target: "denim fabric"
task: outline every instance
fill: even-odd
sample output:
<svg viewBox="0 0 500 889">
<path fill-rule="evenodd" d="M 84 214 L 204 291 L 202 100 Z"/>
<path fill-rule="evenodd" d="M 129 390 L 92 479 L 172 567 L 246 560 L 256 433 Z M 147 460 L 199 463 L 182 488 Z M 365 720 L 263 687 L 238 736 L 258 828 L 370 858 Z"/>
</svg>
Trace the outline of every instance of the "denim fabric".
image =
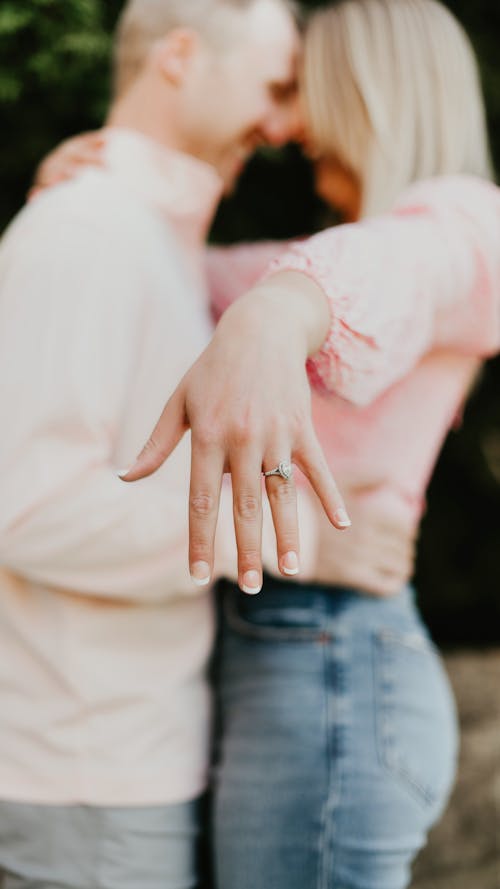
<svg viewBox="0 0 500 889">
<path fill-rule="evenodd" d="M 410 588 L 389 599 L 369 598 L 351 590 L 299 585 L 267 579 L 261 595 L 249 598 L 228 583 L 220 584 L 222 615 L 216 674 L 218 694 L 218 754 L 215 775 L 214 829 L 217 889 L 402 889 L 410 884 L 410 865 L 447 801 L 455 770 L 457 739 L 455 711 L 449 685 L 435 648 L 417 612 Z"/>
<path fill-rule="evenodd" d="M 196 885 L 196 857 L 200 804 L 196 802 L 166 806 L 109 808 L 103 807 L 34 805 L 0 801 L 0 886 L 4 889 L 193 889 Z"/>
</svg>

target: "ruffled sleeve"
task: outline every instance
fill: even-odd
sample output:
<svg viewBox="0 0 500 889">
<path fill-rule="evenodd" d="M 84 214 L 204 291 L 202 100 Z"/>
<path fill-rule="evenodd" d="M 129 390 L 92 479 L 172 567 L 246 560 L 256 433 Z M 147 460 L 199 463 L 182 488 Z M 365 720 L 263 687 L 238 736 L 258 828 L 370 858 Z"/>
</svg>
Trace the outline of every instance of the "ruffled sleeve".
<svg viewBox="0 0 500 889">
<path fill-rule="evenodd" d="M 368 404 L 405 374 L 430 350 L 444 348 L 476 356 L 488 356 L 498 351 L 500 340 L 499 308 L 500 294 L 500 198 L 497 186 L 469 177 L 449 177 L 420 183 L 407 190 L 390 214 L 354 225 L 338 226 L 295 244 L 271 263 L 270 271 L 297 270 L 309 276 L 324 290 L 331 308 L 331 326 L 322 348 L 307 364 L 312 383 L 360 405 Z"/>
</svg>

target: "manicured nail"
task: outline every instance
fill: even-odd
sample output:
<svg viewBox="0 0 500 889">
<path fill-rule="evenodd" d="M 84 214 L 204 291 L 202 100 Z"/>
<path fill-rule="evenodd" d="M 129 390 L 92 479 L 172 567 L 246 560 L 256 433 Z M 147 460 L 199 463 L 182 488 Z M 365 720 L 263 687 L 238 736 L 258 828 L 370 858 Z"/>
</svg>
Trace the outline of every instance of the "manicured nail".
<svg viewBox="0 0 500 889">
<path fill-rule="evenodd" d="M 195 585 L 202 587 L 208 585 L 210 582 L 210 568 L 209 564 L 203 561 L 197 561 L 191 567 L 191 577 Z"/>
<path fill-rule="evenodd" d="M 345 509 L 341 508 L 334 514 L 335 521 L 338 527 L 345 528 L 350 527 L 352 523 Z"/>
<path fill-rule="evenodd" d="M 128 467 L 128 468 L 117 471 L 117 473 L 118 477 L 122 479 L 126 476 L 127 476 L 130 471 L 132 467 Z"/>
<path fill-rule="evenodd" d="M 262 587 L 262 584 L 259 572 L 255 570 L 251 570 L 246 572 L 243 576 L 241 588 L 243 592 L 250 595 L 254 595 L 259 593 Z"/>
<path fill-rule="evenodd" d="M 291 576 L 295 575 L 299 573 L 299 562 L 298 558 L 297 553 L 293 551 L 289 551 L 283 556 L 282 561 L 282 572 L 287 575 Z"/>
</svg>

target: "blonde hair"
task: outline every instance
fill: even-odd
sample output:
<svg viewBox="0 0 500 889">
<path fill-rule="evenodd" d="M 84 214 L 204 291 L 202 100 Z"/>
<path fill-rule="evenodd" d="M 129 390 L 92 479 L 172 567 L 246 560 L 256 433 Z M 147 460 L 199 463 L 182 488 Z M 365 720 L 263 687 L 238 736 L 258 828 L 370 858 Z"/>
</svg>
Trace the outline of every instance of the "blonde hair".
<svg viewBox="0 0 500 889">
<path fill-rule="evenodd" d="M 118 22 L 115 42 L 114 65 L 114 92 L 117 97 L 125 92 L 140 72 L 154 44 L 174 28 L 181 27 L 192 28 L 201 34 L 215 46 L 224 47 L 227 42 L 227 34 L 232 32 L 228 27 L 231 23 L 231 15 L 238 14 L 252 7 L 258 0 L 128 0 Z M 291 14 L 298 20 L 298 11 L 294 0 L 275 0 L 290 10 Z"/>
<path fill-rule="evenodd" d="M 435 0 L 341 0 L 339 4 L 314 13 L 306 37 L 304 88 L 312 137 L 320 152 L 334 155 L 352 170 L 360 181 L 362 193 L 362 216 L 376 214 L 388 208 L 402 189 L 413 181 L 438 175 L 465 173 L 491 179 L 492 174 L 483 102 L 477 64 L 473 50 L 464 30 L 448 9 Z"/>
</svg>

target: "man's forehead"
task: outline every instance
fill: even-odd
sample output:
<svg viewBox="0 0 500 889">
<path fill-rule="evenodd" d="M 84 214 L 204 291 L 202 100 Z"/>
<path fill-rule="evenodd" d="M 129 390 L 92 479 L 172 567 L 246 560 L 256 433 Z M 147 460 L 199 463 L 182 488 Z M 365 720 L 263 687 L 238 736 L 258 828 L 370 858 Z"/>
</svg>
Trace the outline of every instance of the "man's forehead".
<svg viewBox="0 0 500 889">
<path fill-rule="evenodd" d="M 282 54 L 288 53 L 292 55 L 297 54 L 301 46 L 301 37 L 296 23 L 290 9 L 280 0 L 258 0 L 249 7 L 245 22 L 244 37 L 246 44 L 254 46 L 257 50 L 266 51 L 270 50 Z"/>
<path fill-rule="evenodd" d="M 274 0 L 259 0 L 249 16 L 243 42 L 240 46 L 240 52 L 246 55 L 257 66 L 261 76 L 265 81 L 286 85 L 297 81 L 300 60 L 302 49 L 302 39 L 292 15 L 283 3 Z"/>
</svg>

